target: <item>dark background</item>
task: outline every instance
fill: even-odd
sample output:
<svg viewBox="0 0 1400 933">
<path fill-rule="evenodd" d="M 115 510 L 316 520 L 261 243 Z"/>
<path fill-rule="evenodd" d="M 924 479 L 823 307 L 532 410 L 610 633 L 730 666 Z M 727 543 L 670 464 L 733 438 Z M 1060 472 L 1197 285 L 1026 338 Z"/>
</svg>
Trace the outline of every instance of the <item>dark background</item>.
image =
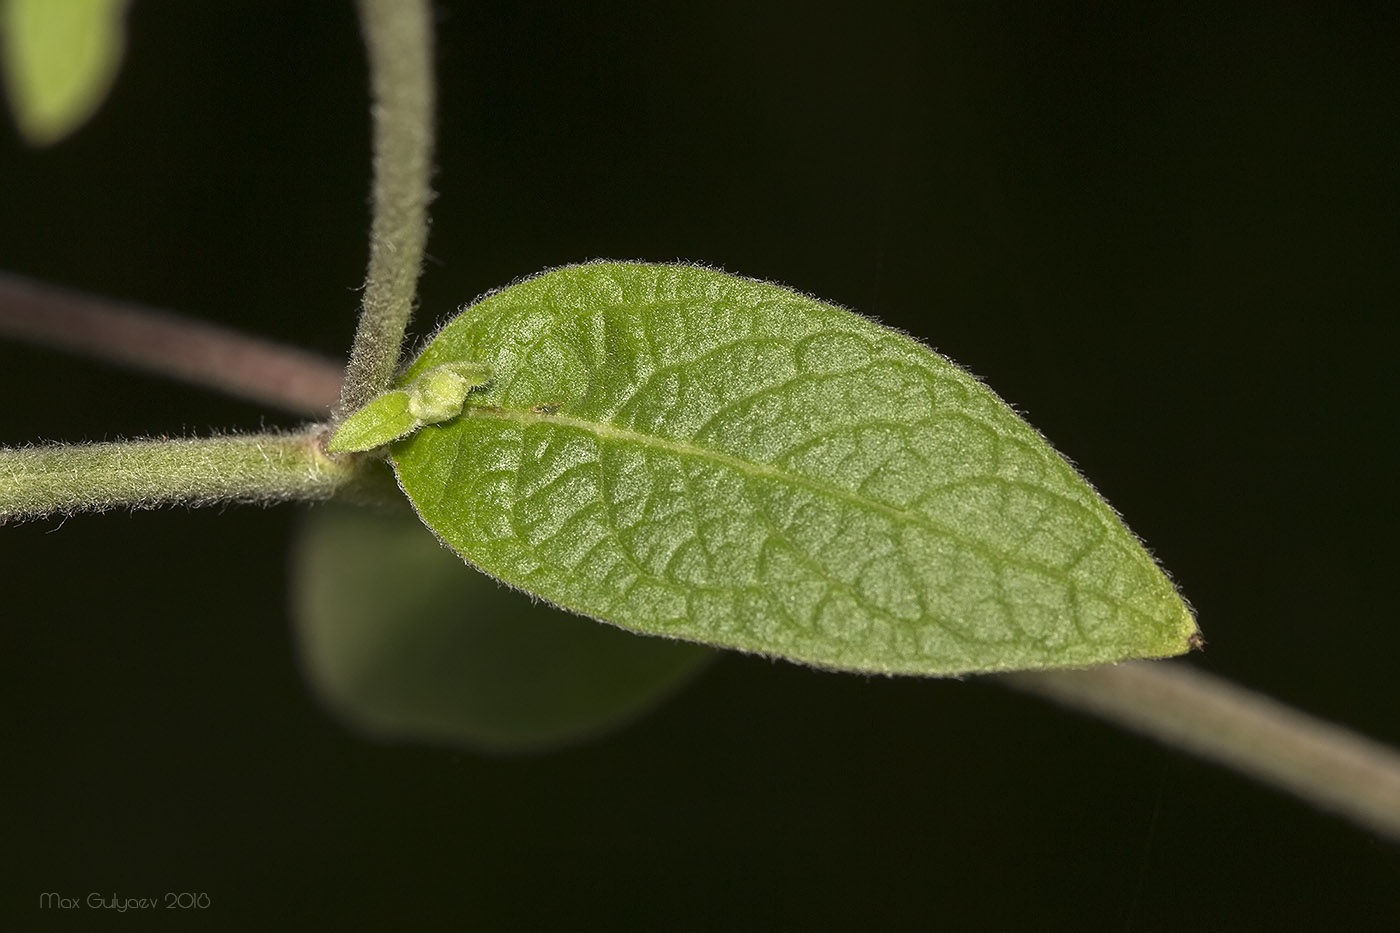
<svg viewBox="0 0 1400 933">
<path fill-rule="evenodd" d="M 1198 610 L 1209 648 L 1188 662 L 1398 745 L 1396 585 L 1393 319 L 1400 267 L 1397 9 L 1393 4 L 1176 4 L 1156 10 L 1078 3 L 937 5 L 911 20 L 904 3 L 863 2 L 839 13 L 802 4 L 655 4 L 626 13 L 589 6 L 440 3 L 441 169 L 418 334 L 480 292 L 549 266 L 596 257 L 697 261 L 788 284 L 904 327 L 985 378 L 1077 463 L 1170 569 Z M 525 760 L 361 740 L 321 712 L 300 677 L 286 609 L 288 544 L 300 507 L 84 515 L 0 529 L 0 698 L 4 711 L 0 912 L 27 928 L 60 920 L 36 909 L 39 894 L 209 892 L 212 907 L 183 921 L 200 928 L 465 922 L 471 928 L 921 928 L 1167 930 L 1390 929 L 1400 911 L 1400 848 L 1227 772 L 988 683 L 843 677 L 753 658 L 728 657 L 657 713 L 612 738 Z M 31 152 L 0 130 L 0 267 L 65 285 L 178 310 L 340 356 L 349 345 L 365 254 L 369 157 L 365 67 L 350 3 L 136 1 L 126 62 L 113 96 L 91 124 L 51 151 Z M 0 343 L 0 444 L 293 425 L 291 417 L 97 363 Z"/>
</svg>

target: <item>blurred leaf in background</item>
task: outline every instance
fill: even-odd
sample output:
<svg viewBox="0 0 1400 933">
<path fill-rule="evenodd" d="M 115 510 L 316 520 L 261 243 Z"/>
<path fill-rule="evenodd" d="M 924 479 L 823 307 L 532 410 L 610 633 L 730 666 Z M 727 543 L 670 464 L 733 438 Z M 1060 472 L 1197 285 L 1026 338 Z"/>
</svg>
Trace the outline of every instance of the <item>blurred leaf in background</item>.
<svg viewBox="0 0 1400 933">
<path fill-rule="evenodd" d="M 306 677 L 325 704 L 355 728 L 386 738 L 427 740 L 496 753 L 542 751 L 611 730 L 653 708 L 698 673 L 714 653 L 702 647 L 664 639 L 642 637 L 560 611 L 502 587 L 468 566 L 434 539 L 405 505 L 391 512 L 339 506 L 324 506 L 305 518 L 294 553 L 294 615 Z"/>
<path fill-rule="evenodd" d="M 55 144 L 76 130 L 96 112 L 114 83 L 125 47 L 125 19 L 130 0 L 0 0 L 0 58 L 3 62 L 5 88 L 19 132 L 34 147 Z"/>
</svg>

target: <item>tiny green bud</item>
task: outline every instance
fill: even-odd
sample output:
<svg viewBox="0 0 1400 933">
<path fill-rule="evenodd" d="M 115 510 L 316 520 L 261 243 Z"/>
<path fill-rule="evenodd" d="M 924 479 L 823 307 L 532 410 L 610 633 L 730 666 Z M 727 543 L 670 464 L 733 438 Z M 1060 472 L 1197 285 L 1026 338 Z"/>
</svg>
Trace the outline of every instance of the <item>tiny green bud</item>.
<svg viewBox="0 0 1400 933">
<path fill-rule="evenodd" d="M 473 388 L 487 383 L 490 371 L 488 367 L 471 363 L 448 363 L 423 373 L 405 388 L 384 393 L 345 420 L 330 440 L 327 449 L 333 453 L 369 450 L 406 437 L 425 425 L 447 421 L 461 413 L 467 396 Z"/>
<path fill-rule="evenodd" d="M 445 368 L 438 368 L 425 373 L 409 387 L 409 411 L 422 424 L 431 424 L 448 420 L 461 413 L 470 387 L 466 379 Z"/>
</svg>

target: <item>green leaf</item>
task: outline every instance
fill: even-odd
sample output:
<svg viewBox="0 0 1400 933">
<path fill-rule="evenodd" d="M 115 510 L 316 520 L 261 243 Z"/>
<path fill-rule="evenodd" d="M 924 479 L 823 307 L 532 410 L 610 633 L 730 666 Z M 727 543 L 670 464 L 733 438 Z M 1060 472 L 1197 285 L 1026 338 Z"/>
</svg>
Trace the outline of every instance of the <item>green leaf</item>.
<svg viewBox="0 0 1400 933">
<path fill-rule="evenodd" d="M 438 544 L 406 506 L 393 512 L 328 505 L 307 515 L 294 551 L 294 613 L 303 666 L 319 697 L 353 727 L 384 738 L 423 739 L 493 752 L 539 751 L 594 736 L 636 718 L 686 684 L 715 655 L 706 649 L 675 641 L 642 637 L 557 612 L 470 570 L 451 552 Z"/>
<path fill-rule="evenodd" d="M 438 423 L 460 415 L 469 392 L 485 385 L 489 379 L 489 368 L 475 364 L 447 363 L 421 373 L 405 388 L 384 393 L 348 417 L 334 433 L 327 445 L 330 452 L 352 452 L 369 450 L 407 436 L 425 424 Z"/>
<path fill-rule="evenodd" d="M 115 80 L 125 44 L 125 16 L 129 0 L 0 0 L 0 58 L 3 62 L 6 87 L 19 131 L 35 147 L 56 143 L 84 123 L 100 106 Z"/>
<path fill-rule="evenodd" d="M 390 447 L 399 481 L 426 523 L 469 563 L 553 603 L 627 628 L 772 655 L 829 668 L 891 673 L 936 674 L 1075 666 L 1184 653 L 1197 635 L 1193 617 L 1163 573 L 1111 509 L 1041 437 L 975 378 L 911 339 L 847 311 L 776 286 L 695 267 L 601 263 L 556 270 L 498 292 L 460 314 L 432 340 L 406 377 L 456 360 L 488 365 L 494 381 L 452 422 L 427 428 Z"/>
<path fill-rule="evenodd" d="M 381 395 L 348 417 L 338 428 L 327 443 L 329 452 L 355 452 L 369 450 L 407 436 L 422 426 L 423 422 L 410 411 L 410 394 L 403 390 L 394 390 Z"/>
</svg>

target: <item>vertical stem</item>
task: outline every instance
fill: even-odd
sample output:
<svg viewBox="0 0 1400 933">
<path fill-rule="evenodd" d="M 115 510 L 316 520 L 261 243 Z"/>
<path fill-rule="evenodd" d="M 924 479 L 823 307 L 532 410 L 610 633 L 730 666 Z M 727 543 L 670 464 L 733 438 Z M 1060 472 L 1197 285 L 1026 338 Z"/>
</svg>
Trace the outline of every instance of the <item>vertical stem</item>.
<svg viewBox="0 0 1400 933">
<path fill-rule="evenodd" d="M 373 209 L 369 266 L 359 322 L 337 412 L 341 418 L 365 404 L 387 388 L 398 364 L 406 326 L 412 313 L 426 239 L 433 137 L 433 95 L 431 14 L 427 0 L 360 0 L 359 6 L 369 59 L 373 102 Z"/>
<path fill-rule="evenodd" d="M 1182 665 L 1168 662 L 1135 662 L 1090 670 L 1029 672 L 1001 675 L 996 679 L 1010 686 L 1107 719 L 1270 784 L 1391 838 L 1400 839 L 1400 753 L 1365 737 L 1293 709 L 1271 699 Z"/>
</svg>

